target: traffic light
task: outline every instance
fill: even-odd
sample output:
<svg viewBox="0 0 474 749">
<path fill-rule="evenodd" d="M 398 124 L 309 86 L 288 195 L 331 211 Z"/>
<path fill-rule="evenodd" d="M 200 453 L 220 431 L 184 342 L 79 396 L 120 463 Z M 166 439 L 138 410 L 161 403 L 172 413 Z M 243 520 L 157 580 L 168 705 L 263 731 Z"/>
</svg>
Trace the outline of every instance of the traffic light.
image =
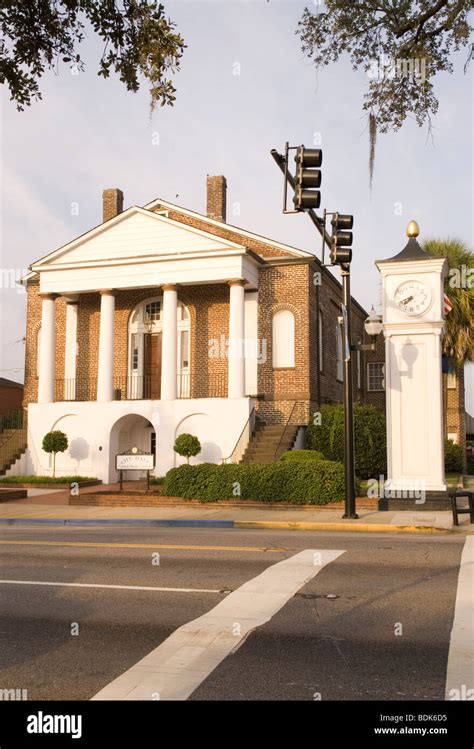
<svg viewBox="0 0 474 749">
<path fill-rule="evenodd" d="M 321 184 L 321 172 L 319 169 L 322 163 L 322 149 L 309 149 L 301 146 L 297 148 L 295 159 L 296 165 L 295 182 L 295 194 L 293 199 L 295 210 L 300 211 L 311 208 L 319 208 L 321 198 L 319 190 L 314 188 L 319 188 Z"/>
<path fill-rule="evenodd" d="M 351 230 L 353 226 L 353 216 L 334 213 L 331 223 L 332 227 L 330 259 L 332 265 L 338 264 L 340 265 L 350 263 L 352 258 L 352 250 L 351 246 L 353 239 L 353 235 Z"/>
</svg>

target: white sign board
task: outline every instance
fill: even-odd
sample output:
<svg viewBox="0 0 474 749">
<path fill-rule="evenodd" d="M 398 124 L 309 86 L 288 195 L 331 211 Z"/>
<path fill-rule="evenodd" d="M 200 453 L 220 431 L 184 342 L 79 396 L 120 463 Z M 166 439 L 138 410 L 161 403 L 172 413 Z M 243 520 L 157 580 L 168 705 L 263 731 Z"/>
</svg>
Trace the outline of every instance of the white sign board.
<svg viewBox="0 0 474 749">
<path fill-rule="evenodd" d="M 154 466 L 154 454 L 138 454 L 116 455 L 116 470 L 153 470 Z"/>
</svg>

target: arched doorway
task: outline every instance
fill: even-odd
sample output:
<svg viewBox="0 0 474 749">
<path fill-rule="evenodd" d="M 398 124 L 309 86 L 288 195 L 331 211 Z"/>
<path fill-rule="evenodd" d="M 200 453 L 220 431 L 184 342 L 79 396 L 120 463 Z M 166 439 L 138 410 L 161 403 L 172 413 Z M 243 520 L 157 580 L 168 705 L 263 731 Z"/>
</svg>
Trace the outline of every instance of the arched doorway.
<svg viewBox="0 0 474 749">
<path fill-rule="evenodd" d="M 115 468 L 115 456 L 119 453 L 129 452 L 134 446 L 146 452 L 154 452 L 156 455 L 156 437 L 155 430 L 151 422 L 143 416 L 136 414 L 130 414 L 120 418 L 113 426 L 110 433 L 110 467 L 109 474 L 112 481 L 117 480 L 118 474 Z M 146 477 L 146 472 L 132 471 L 128 472 L 124 470 L 123 479 L 127 481 L 142 480 Z"/>
<path fill-rule="evenodd" d="M 163 313 L 163 301 L 161 295 L 141 301 L 133 311 L 130 317 L 129 327 L 128 398 L 161 399 L 162 343 Z M 178 300 L 177 319 L 177 368 L 178 378 L 177 389 L 179 397 L 189 397 L 190 381 L 190 318 L 189 311 L 183 303 Z"/>
</svg>

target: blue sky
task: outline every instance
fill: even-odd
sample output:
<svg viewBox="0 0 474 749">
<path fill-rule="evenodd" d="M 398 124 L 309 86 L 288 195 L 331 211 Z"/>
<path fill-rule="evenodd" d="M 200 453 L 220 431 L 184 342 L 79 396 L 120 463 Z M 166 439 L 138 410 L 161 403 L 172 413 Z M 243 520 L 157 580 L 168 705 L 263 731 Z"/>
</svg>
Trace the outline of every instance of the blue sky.
<svg viewBox="0 0 474 749">
<path fill-rule="evenodd" d="M 302 55 L 295 29 L 308 0 L 228 0 L 210 1 L 167 0 L 165 6 L 187 43 L 181 70 L 174 78 L 178 93 L 174 108 L 159 109 L 150 119 L 147 87 L 132 95 L 113 77 L 106 81 L 96 76 L 100 47 L 91 36 L 83 48 L 87 68 L 84 74 L 72 75 L 66 64 L 42 78 L 43 101 L 18 114 L 5 89 L 1 94 L 1 227 L 2 269 L 21 269 L 101 221 L 101 189 L 116 186 L 123 188 L 126 207 L 160 197 L 198 211 L 205 211 L 205 174 L 225 174 L 228 182 L 229 222 L 319 254 L 321 241 L 305 215 L 281 215 L 282 178 L 269 153 L 272 146 L 281 150 L 285 141 L 312 146 L 317 132 L 323 149 L 322 207 L 354 214 L 353 294 L 367 309 L 378 300 L 378 274 L 373 261 L 395 254 L 405 243 L 405 226 L 412 217 L 421 225 L 421 236 L 459 237 L 473 246 L 473 64 L 466 75 L 462 74 L 467 51 L 454 56 L 455 75 L 441 74 L 434 83 L 441 106 L 434 120 L 433 140 L 411 120 L 396 134 L 378 137 L 373 192 L 368 185 L 368 135 L 361 100 L 369 80 L 363 72 L 354 73 L 346 60 L 319 71 Z M 23 366 L 23 345 L 16 342 L 24 334 L 25 296 L 14 289 L 2 288 L 1 341 L 1 375 L 21 380 L 22 372 L 9 371 Z"/>
</svg>

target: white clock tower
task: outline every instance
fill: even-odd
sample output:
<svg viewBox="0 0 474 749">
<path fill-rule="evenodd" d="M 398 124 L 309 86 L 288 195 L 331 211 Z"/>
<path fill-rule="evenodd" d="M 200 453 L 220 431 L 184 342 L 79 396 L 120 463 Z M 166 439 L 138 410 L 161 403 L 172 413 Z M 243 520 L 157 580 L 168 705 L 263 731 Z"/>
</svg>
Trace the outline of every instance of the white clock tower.
<svg viewBox="0 0 474 749">
<path fill-rule="evenodd" d="M 434 257 L 422 250 L 416 239 L 420 228 L 413 220 L 407 227 L 408 242 L 403 250 L 394 257 L 375 263 L 382 276 L 383 290 L 383 330 L 385 338 L 385 374 L 387 433 L 388 475 L 385 487 L 390 498 L 390 507 L 401 507 L 400 499 L 408 500 L 413 509 L 447 507 L 447 490 L 444 473 L 444 452 L 441 336 L 444 328 L 444 279 L 447 272 L 447 259 Z"/>
</svg>

